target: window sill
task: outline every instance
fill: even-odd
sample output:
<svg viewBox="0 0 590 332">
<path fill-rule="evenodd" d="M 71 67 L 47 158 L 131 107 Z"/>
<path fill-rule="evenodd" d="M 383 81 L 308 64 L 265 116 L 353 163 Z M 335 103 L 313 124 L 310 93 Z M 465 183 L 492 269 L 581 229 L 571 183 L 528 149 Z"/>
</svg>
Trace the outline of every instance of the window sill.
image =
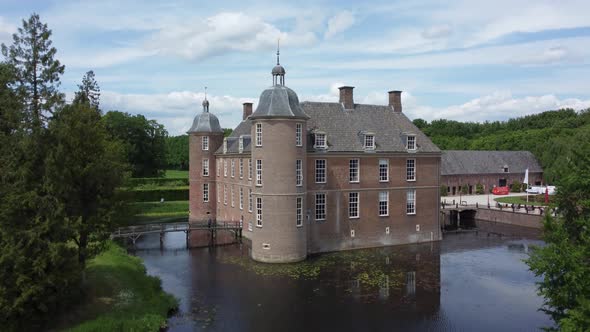
<svg viewBox="0 0 590 332">
<path fill-rule="evenodd" d="M 315 219 L 316 222 L 324 222 L 327 220 L 325 219 Z"/>
<path fill-rule="evenodd" d="M 257 228 L 261 228 L 264 226 L 260 225 L 256 225 Z"/>
<path fill-rule="evenodd" d="M 358 181 L 349 181 L 349 183 L 356 183 L 356 184 L 360 183 L 360 180 L 356 180 Z"/>
<path fill-rule="evenodd" d="M 386 215 L 379 215 L 379 217 L 389 217 L 389 214 L 384 214 Z"/>
<path fill-rule="evenodd" d="M 296 225 L 297 228 L 302 228 L 303 226 L 303 224 L 299 225 Z"/>
<path fill-rule="evenodd" d="M 408 179 L 405 181 L 410 182 L 416 182 L 416 179 Z"/>
<path fill-rule="evenodd" d="M 416 213 L 414 212 L 412 213 L 405 213 L 408 215 L 416 215 Z"/>
<path fill-rule="evenodd" d="M 360 216 L 349 216 L 349 219 L 360 219 Z"/>
<path fill-rule="evenodd" d="M 325 184 L 328 182 L 314 182 L 317 184 Z"/>
<path fill-rule="evenodd" d="M 387 183 L 390 181 L 388 180 L 379 180 L 379 183 Z"/>
</svg>

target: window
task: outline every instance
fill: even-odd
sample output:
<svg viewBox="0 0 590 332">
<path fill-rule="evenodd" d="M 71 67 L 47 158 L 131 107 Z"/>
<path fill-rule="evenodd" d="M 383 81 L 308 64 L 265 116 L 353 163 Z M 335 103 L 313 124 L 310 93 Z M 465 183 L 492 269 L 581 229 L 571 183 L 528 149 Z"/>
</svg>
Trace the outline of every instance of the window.
<svg viewBox="0 0 590 332">
<path fill-rule="evenodd" d="M 388 182 L 389 164 L 389 163 L 388 159 L 380 159 L 379 162 L 379 181 L 382 182 Z"/>
<path fill-rule="evenodd" d="M 389 192 L 384 191 L 386 192 L 379 192 L 379 204 L 378 206 L 379 216 L 388 216 L 388 208 L 389 196 Z"/>
<path fill-rule="evenodd" d="M 249 206 L 248 211 L 251 212 L 252 212 L 253 208 L 253 200 L 252 189 L 249 189 L 248 197 L 249 201 Z"/>
<path fill-rule="evenodd" d="M 326 142 L 326 134 L 322 133 L 316 133 L 315 136 L 315 143 L 314 148 L 325 148 L 327 147 Z"/>
<path fill-rule="evenodd" d="M 509 170 L 508 166 L 504 166 L 503 169 L 504 172 L 507 173 L 509 172 Z"/>
<path fill-rule="evenodd" d="M 416 137 L 413 135 L 408 135 L 407 138 L 407 147 L 406 145 L 407 150 L 416 150 Z"/>
<path fill-rule="evenodd" d="M 409 189 L 407 192 L 407 202 L 406 207 L 407 205 L 406 212 L 407 214 L 412 215 L 416 214 L 416 190 L 414 189 Z"/>
<path fill-rule="evenodd" d="M 203 202 L 209 202 L 209 185 L 208 183 L 204 183 L 203 186 Z"/>
<path fill-rule="evenodd" d="M 248 179 L 251 180 L 252 178 L 252 159 L 248 159 Z"/>
<path fill-rule="evenodd" d="M 297 197 L 296 200 L 296 226 L 299 227 L 303 225 L 303 213 L 302 215 L 303 209 L 303 198 L 301 197 Z"/>
<path fill-rule="evenodd" d="M 316 193 L 315 198 L 315 220 L 325 220 L 326 216 L 326 194 L 324 193 Z"/>
<path fill-rule="evenodd" d="M 415 167 L 415 159 L 407 159 L 406 165 L 406 169 L 407 181 L 414 181 L 416 180 Z"/>
<path fill-rule="evenodd" d="M 262 146 L 262 125 L 261 123 L 257 123 L 256 126 L 256 137 L 255 135 L 256 141 L 256 146 L 258 147 Z"/>
<path fill-rule="evenodd" d="M 315 182 L 318 183 L 326 183 L 326 160 L 320 159 L 316 160 L 315 161 Z"/>
<path fill-rule="evenodd" d="M 302 146 L 302 125 L 301 123 L 297 123 L 296 126 L 296 146 Z"/>
<path fill-rule="evenodd" d="M 230 189 L 230 195 L 231 207 L 234 207 L 235 206 L 234 195 L 234 186 L 232 185 Z"/>
<path fill-rule="evenodd" d="M 223 160 L 224 173 L 224 177 L 227 177 L 227 160 Z"/>
<path fill-rule="evenodd" d="M 209 176 L 209 159 L 203 159 L 202 164 L 202 175 L 205 176 Z"/>
<path fill-rule="evenodd" d="M 220 175 L 221 159 L 216 165 L 216 174 L 218 178 Z"/>
<path fill-rule="evenodd" d="M 216 190 L 217 202 L 220 203 L 220 187 L 219 183 L 216 187 Z"/>
<path fill-rule="evenodd" d="M 262 223 L 263 219 L 262 220 L 263 215 L 262 214 L 263 212 L 262 197 L 257 197 L 256 200 L 256 226 L 258 227 L 262 227 Z"/>
<path fill-rule="evenodd" d="M 223 143 L 223 152 L 224 154 L 227 153 L 227 138 L 224 138 Z"/>
<path fill-rule="evenodd" d="M 350 192 L 349 195 L 349 218 L 358 218 L 359 216 L 359 193 L 357 192 Z"/>
<path fill-rule="evenodd" d="M 207 151 L 209 150 L 209 137 L 207 136 L 203 136 L 202 139 L 202 150 Z"/>
<path fill-rule="evenodd" d="M 235 161 L 233 158 L 231 161 L 231 177 L 234 178 L 235 176 Z"/>
<path fill-rule="evenodd" d="M 359 182 L 359 159 L 350 159 L 349 162 L 349 181 L 352 182 Z"/>
<path fill-rule="evenodd" d="M 256 159 L 256 185 L 258 186 L 262 186 L 262 160 L 258 159 L 257 161 Z"/>
<path fill-rule="evenodd" d="M 239 160 L 239 176 L 241 180 L 243 177 L 243 160 L 241 157 Z"/>
<path fill-rule="evenodd" d="M 296 159 L 296 186 L 302 186 L 303 184 L 302 162 L 302 160 L 298 159 L 297 161 Z"/>
<path fill-rule="evenodd" d="M 364 139 L 364 148 L 367 149 L 375 149 L 375 136 L 372 134 L 365 134 Z"/>
<path fill-rule="evenodd" d="M 243 152 L 243 137 L 239 137 L 239 144 L 238 148 L 240 154 L 241 153 Z"/>
<path fill-rule="evenodd" d="M 224 185 L 224 189 L 223 193 L 224 199 L 224 205 L 227 205 L 227 185 Z"/>
<path fill-rule="evenodd" d="M 239 206 L 240 210 L 243 210 L 243 189 L 241 186 L 239 189 Z"/>
</svg>

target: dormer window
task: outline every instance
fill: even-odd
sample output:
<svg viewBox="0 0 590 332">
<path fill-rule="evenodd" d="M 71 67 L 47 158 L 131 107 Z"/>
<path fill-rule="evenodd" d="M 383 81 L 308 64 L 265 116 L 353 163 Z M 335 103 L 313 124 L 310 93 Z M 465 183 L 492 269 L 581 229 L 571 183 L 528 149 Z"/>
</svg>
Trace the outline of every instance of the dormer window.
<svg viewBox="0 0 590 332">
<path fill-rule="evenodd" d="M 364 149 L 371 150 L 375 149 L 375 135 L 371 133 L 366 133 L 364 136 Z"/>
<path fill-rule="evenodd" d="M 325 149 L 327 148 L 326 135 L 325 133 L 315 133 L 315 143 L 314 148 Z"/>
<path fill-rule="evenodd" d="M 241 153 L 243 152 L 243 137 L 240 136 L 239 139 L 239 144 L 238 148 L 240 154 Z"/>
<path fill-rule="evenodd" d="M 416 139 L 415 135 L 407 135 L 406 148 L 409 151 L 415 151 L 416 149 Z"/>
<path fill-rule="evenodd" d="M 508 173 L 509 171 L 509 169 L 507 165 L 504 165 L 503 167 L 503 171 L 504 173 Z"/>
<path fill-rule="evenodd" d="M 227 153 L 227 138 L 224 138 L 223 145 L 223 152 L 224 154 Z"/>
</svg>

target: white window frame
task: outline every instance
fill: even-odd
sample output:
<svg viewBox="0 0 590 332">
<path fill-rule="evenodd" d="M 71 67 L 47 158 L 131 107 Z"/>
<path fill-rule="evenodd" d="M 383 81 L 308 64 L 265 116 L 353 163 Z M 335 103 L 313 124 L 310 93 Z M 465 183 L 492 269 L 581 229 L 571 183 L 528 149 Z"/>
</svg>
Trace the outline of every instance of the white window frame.
<svg viewBox="0 0 590 332">
<path fill-rule="evenodd" d="M 360 216 L 360 196 L 359 192 L 349 192 L 348 210 L 348 214 L 350 219 L 358 219 Z"/>
<path fill-rule="evenodd" d="M 243 177 L 243 158 L 240 158 L 239 161 L 239 178 L 242 179 Z"/>
<path fill-rule="evenodd" d="M 371 133 L 368 133 L 364 135 L 364 141 L 363 143 L 364 149 L 370 150 L 374 150 L 376 148 L 375 141 L 375 135 Z M 371 144 L 366 144 L 370 141 Z"/>
<path fill-rule="evenodd" d="M 379 159 L 378 163 L 379 182 L 389 182 L 389 159 Z M 384 174 L 385 176 L 382 175 Z"/>
<path fill-rule="evenodd" d="M 203 202 L 209 202 L 209 183 L 204 183 L 203 186 Z"/>
<path fill-rule="evenodd" d="M 301 159 L 297 159 L 296 162 L 296 186 L 303 186 L 303 172 L 302 167 L 303 167 Z"/>
<path fill-rule="evenodd" d="M 253 210 L 253 198 L 252 189 L 249 188 L 248 195 L 249 204 L 248 207 L 248 211 L 251 213 Z"/>
<path fill-rule="evenodd" d="M 262 227 L 263 225 L 263 206 L 262 197 L 257 197 L 256 200 L 256 227 Z"/>
<path fill-rule="evenodd" d="M 217 202 L 220 203 L 221 201 L 221 195 L 220 186 L 221 185 L 217 184 L 216 189 Z"/>
<path fill-rule="evenodd" d="M 205 176 L 209 176 L 209 159 L 206 158 L 202 160 L 202 175 Z"/>
<path fill-rule="evenodd" d="M 224 184 L 224 190 L 223 194 L 224 198 L 224 205 L 227 205 L 227 185 Z"/>
<path fill-rule="evenodd" d="M 239 153 L 242 153 L 243 151 L 243 137 L 239 137 L 239 143 L 238 147 Z"/>
<path fill-rule="evenodd" d="M 303 124 L 301 123 L 297 123 L 296 126 L 296 146 L 302 146 L 302 141 L 303 141 L 302 137 L 303 131 Z"/>
<path fill-rule="evenodd" d="M 216 164 L 216 176 L 218 177 L 220 176 L 221 160 L 219 160 Z"/>
<path fill-rule="evenodd" d="M 227 138 L 224 138 L 223 143 L 223 154 L 226 154 L 227 152 Z"/>
<path fill-rule="evenodd" d="M 262 161 L 261 159 L 257 159 L 256 162 L 256 186 L 261 186 L 263 185 L 262 178 L 263 171 L 262 168 L 263 166 Z"/>
<path fill-rule="evenodd" d="M 299 227 L 303 226 L 303 197 L 297 197 L 296 200 L 296 226 Z"/>
<path fill-rule="evenodd" d="M 234 178 L 235 176 L 235 159 L 232 158 L 231 161 L 231 168 L 230 170 L 231 178 Z"/>
<path fill-rule="evenodd" d="M 262 124 L 260 123 L 256 123 L 255 128 L 255 139 L 256 147 L 261 147 L 262 145 Z"/>
<path fill-rule="evenodd" d="M 224 175 L 224 177 L 227 177 L 227 161 L 225 158 L 223 161 Z"/>
<path fill-rule="evenodd" d="M 316 132 L 314 136 L 315 136 L 314 143 L 314 148 L 319 149 L 326 149 L 327 147 L 327 137 L 326 133 L 322 132 Z M 318 144 L 318 141 L 320 141 L 320 137 L 322 137 L 321 142 L 322 140 L 322 144 Z"/>
<path fill-rule="evenodd" d="M 242 210 L 243 210 L 243 187 L 240 187 L 239 190 L 239 209 Z"/>
<path fill-rule="evenodd" d="M 209 149 L 209 136 L 203 136 L 202 139 L 202 150 L 204 151 L 208 151 Z"/>
<path fill-rule="evenodd" d="M 248 161 L 248 179 L 251 180 L 252 180 L 252 176 L 253 172 L 252 167 L 252 158 L 249 158 Z"/>
<path fill-rule="evenodd" d="M 327 183 L 327 160 L 325 159 L 316 159 L 315 162 L 315 183 L 320 183 L 324 184 Z M 323 167 L 318 167 L 319 164 L 323 164 Z"/>
<path fill-rule="evenodd" d="M 378 212 L 379 216 L 389 216 L 389 192 L 387 191 L 381 191 L 383 192 L 379 192 L 379 196 L 378 197 L 379 201 L 378 206 Z"/>
<path fill-rule="evenodd" d="M 352 183 L 359 183 L 360 181 L 360 159 L 356 158 L 354 158 L 349 160 L 349 182 Z"/>
<path fill-rule="evenodd" d="M 409 215 L 415 215 L 416 213 L 416 189 L 409 189 L 407 190 L 406 201 L 406 214 Z"/>
<path fill-rule="evenodd" d="M 235 207 L 234 192 L 234 187 L 235 186 L 231 185 L 230 190 L 230 197 L 231 207 Z"/>
<path fill-rule="evenodd" d="M 318 221 L 326 220 L 327 211 L 326 207 L 327 199 L 327 194 L 325 193 L 316 193 L 315 196 L 315 220 Z"/>
<path fill-rule="evenodd" d="M 416 140 L 416 136 L 414 135 L 407 135 L 406 138 L 406 149 L 409 151 L 415 151 L 417 148 Z M 409 143 L 412 141 L 412 144 Z M 410 139 L 411 137 L 411 140 Z"/>
<path fill-rule="evenodd" d="M 411 182 L 417 181 L 416 180 L 416 159 L 407 159 L 406 162 L 406 181 Z"/>
</svg>

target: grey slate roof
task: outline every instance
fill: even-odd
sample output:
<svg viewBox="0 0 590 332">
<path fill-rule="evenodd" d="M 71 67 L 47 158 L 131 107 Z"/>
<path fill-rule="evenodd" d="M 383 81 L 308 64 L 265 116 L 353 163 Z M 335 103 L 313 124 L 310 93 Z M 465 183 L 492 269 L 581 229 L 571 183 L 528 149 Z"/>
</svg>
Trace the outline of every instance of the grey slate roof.
<svg viewBox="0 0 590 332">
<path fill-rule="evenodd" d="M 281 85 L 275 85 L 263 91 L 260 97 L 258 106 L 255 111 L 250 117 L 252 119 L 270 117 L 307 118 L 307 115 L 302 110 L 296 93 L 288 87 Z"/>
<path fill-rule="evenodd" d="M 250 120 L 246 119 L 241 122 L 232 132 L 227 138 L 227 153 L 239 153 L 239 137 L 243 135 L 243 152 L 250 153 L 251 141 L 251 127 L 252 125 Z M 218 153 L 223 153 L 223 145 L 215 152 Z"/>
<path fill-rule="evenodd" d="M 308 132 L 321 131 L 327 133 L 327 152 L 365 152 L 363 139 L 365 132 L 375 133 L 375 152 L 406 152 L 405 143 L 406 134 L 412 134 L 416 136 L 417 152 L 440 152 L 437 146 L 424 134 L 402 113 L 396 113 L 390 106 L 355 104 L 353 110 L 345 110 L 340 103 L 314 102 L 303 102 L 301 105 L 306 114 L 312 118 L 307 122 Z M 308 139 L 308 151 L 312 153 L 315 149 Z"/>
<path fill-rule="evenodd" d="M 207 132 L 213 132 L 218 133 L 223 131 L 216 116 L 208 112 L 203 111 L 195 116 L 192 127 L 186 133 Z"/>
<path fill-rule="evenodd" d="M 530 173 L 543 171 L 539 163 L 533 154 L 528 151 L 477 151 L 455 150 L 447 150 L 442 152 L 441 169 L 441 175 L 491 174 L 504 173 L 503 167 L 507 166 L 510 173 L 515 173 L 524 174 L 527 167 Z"/>
</svg>

